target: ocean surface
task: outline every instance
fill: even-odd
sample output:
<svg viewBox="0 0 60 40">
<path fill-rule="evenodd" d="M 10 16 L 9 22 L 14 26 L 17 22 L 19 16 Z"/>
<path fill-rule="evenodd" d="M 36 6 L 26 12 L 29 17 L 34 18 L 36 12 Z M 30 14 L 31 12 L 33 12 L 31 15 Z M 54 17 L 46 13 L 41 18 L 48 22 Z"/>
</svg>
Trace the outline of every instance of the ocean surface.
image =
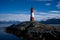
<svg viewBox="0 0 60 40">
<path fill-rule="evenodd" d="M 5 32 L 5 27 L 7 27 L 13 24 L 0 24 L 0 40 L 22 40 L 20 38 L 16 37 L 16 36 Z"/>
<path fill-rule="evenodd" d="M 9 24 L 5 23 L 6 24 L 0 24 L 0 40 L 22 40 L 22 39 L 15 36 L 16 35 L 10 34 L 5 32 L 5 28 L 13 24 Z M 56 26 L 60 26 L 60 24 L 47 24 L 49 25 Z"/>
</svg>

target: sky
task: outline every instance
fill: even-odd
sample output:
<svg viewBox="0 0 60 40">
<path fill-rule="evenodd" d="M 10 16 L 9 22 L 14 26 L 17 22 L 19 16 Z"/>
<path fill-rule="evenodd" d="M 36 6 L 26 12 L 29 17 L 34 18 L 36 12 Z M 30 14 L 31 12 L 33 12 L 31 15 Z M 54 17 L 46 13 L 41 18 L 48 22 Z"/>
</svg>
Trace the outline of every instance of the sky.
<svg viewBox="0 0 60 40">
<path fill-rule="evenodd" d="M 34 9 L 35 19 L 36 21 L 45 20 L 53 18 L 57 18 L 60 19 L 60 0 L 0 0 L 0 21 L 29 21 L 30 19 L 30 13 L 31 15 L 30 10 L 32 6 Z"/>
</svg>

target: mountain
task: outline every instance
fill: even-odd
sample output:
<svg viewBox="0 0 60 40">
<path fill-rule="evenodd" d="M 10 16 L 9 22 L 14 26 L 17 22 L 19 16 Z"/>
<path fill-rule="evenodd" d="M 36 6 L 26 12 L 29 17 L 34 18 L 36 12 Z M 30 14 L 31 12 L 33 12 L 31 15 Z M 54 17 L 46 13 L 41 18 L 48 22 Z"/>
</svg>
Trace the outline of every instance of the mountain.
<svg viewBox="0 0 60 40">
<path fill-rule="evenodd" d="M 5 24 L 5 23 L 9 24 L 13 24 L 20 23 L 20 21 L 0 21 L 0 24 Z"/>
<path fill-rule="evenodd" d="M 52 18 L 54 19 L 49 19 L 45 21 L 40 21 L 40 23 L 47 24 L 60 24 L 60 19 L 58 19 Z"/>
</svg>

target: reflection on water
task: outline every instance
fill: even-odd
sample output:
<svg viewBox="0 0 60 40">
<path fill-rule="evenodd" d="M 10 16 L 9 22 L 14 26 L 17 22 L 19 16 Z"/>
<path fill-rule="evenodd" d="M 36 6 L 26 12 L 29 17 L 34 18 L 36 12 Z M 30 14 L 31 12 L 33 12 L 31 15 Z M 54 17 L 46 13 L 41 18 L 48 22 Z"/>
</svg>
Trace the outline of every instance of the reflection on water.
<svg viewBox="0 0 60 40">
<path fill-rule="evenodd" d="M 12 34 L 7 33 L 5 32 L 5 28 L 0 28 L 0 40 L 21 40 L 21 39 Z"/>
<path fill-rule="evenodd" d="M 23 40 L 17 37 L 15 37 L 17 36 L 9 33 L 7 33 L 5 31 L 6 27 L 8 27 L 12 25 L 10 22 L 10 24 L 4 23 L 6 24 L 0 24 L 0 40 Z"/>
<path fill-rule="evenodd" d="M 13 24 L 9 23 L 11 24 L 6 23 L 2 24 L 0 22 L 0 28 L 3 27 L 7 27 Z"/>
</svg>

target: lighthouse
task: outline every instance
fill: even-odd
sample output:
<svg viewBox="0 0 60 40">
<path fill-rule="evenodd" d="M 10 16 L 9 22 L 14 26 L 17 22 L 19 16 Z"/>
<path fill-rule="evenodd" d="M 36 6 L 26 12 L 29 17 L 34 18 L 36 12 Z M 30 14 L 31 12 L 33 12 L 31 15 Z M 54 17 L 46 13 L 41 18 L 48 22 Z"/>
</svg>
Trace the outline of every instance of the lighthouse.
<svg viewBox="0 0 60 40">
<path fill-rule="evenodd" d="M 34 8 L 31 8 L 31 14 L 30 21 L 33 22 L 34 22 Z"/>
</svg>

